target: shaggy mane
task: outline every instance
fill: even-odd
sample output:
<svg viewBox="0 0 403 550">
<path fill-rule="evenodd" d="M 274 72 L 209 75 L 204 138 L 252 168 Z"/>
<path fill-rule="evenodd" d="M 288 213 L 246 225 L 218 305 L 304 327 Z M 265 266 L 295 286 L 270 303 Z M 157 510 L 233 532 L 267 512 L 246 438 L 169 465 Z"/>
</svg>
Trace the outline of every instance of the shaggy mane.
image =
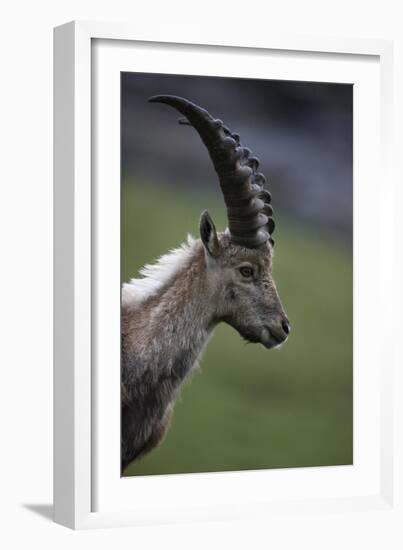
<svg viewBox="0 0 403 550">
<path fill-rule="evenodd" d="M 157 259 L 154 263 L 145 265 L 139 272 L 142 277 L 131 279 L 129 283 L 124 283 L 122 287 L 122 303 L 125 305 L 133 304 L 137 305 L 140 304 L 150 297 L 156 295 L 162 287 L 169 283 L 185 264 L 192 255 L 195 239 L 190 235 L 188 235 L 187 242 L 163 255 Z"/>
</svg>

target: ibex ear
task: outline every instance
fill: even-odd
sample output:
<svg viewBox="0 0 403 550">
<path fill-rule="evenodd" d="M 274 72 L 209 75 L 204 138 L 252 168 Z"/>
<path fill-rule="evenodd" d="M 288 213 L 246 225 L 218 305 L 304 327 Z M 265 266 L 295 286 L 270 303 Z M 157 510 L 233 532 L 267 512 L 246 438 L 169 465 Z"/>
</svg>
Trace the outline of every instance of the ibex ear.
<svg viewBox="0 0 403 550">
<path fill-rule="evenodd" d="M 210 256 L 217 257 L 220 252 L 220 247 L 215 226 L 208 212 L 204 211 L 201 216 L 200 225 L 200 236 L 206 250 Z"/>
</svg>

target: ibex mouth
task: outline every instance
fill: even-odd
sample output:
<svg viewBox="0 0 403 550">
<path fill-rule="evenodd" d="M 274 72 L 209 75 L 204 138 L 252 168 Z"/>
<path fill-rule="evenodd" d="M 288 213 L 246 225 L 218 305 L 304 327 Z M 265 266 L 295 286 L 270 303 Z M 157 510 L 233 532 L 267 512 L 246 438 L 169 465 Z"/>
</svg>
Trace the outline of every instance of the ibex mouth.
<svg viewBox="0 0 403 550">
<path fill-rule="evenodd" d="M 253 343 L 251 344 L 259 343 L 261 342 L 260 338 L 256 335 L 251 333 L 246 334 L 243 332 L 244 333 L 240 333 L 243 339 L 248 343 Z"/>
<path fill-rule="evenodd" d="M 259 343 L 263 345 L 267 349 L 271 349 L 280 347 L 287 339 L 287 335 L 283 335 L 276 332 L 268 327 L 263 327 L 260 332 L 250 330 L 246 331 L 243 328 L 242 332 L 238 329 L 241 335 L 246 342 L 254 344 Z"/>
<path fill-rule="evenodd" d="M 287 339 L 287 335 L 281 335 L 278 333 L 267 327 L 263 327 L 261 335 L 261 342 L 267 349 L 271 349 L 280 347 Z"/>
</svg>

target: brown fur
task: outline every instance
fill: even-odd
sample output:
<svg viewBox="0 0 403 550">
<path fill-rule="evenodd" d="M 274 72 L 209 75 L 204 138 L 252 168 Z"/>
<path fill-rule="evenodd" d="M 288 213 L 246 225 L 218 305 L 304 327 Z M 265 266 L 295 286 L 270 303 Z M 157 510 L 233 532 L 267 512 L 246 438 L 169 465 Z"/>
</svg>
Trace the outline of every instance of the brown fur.
<svg viewBox="0 0 403 550">
<path fill-rule="evenodd" d="M 248 249 L 232 244 L 227 234 L 217 235 L 214 225 L 207 214 L 201 220 L 201 240 L 195 242 L 187 260 L 169 281 L 159 289 L 158 293 L 142 301 L 124 302 L 122 306 L 122 470 L 131 462 L 153 449 L 163 438 L 168 428 L 174 404 L 181 385 L 193 369 L 215 326 L 222 321 L 232 325 L 247 341 L 260 342 L 268 348 L 274 347 L 287 338 L 289 326 L 272 277 L 272 255 L 271 244 L 267 243 L 255 249 Z M 251 266 L 254 274 L 253 280 L 246 279 L 242 273 L 243 266 Z"/>
</svg>

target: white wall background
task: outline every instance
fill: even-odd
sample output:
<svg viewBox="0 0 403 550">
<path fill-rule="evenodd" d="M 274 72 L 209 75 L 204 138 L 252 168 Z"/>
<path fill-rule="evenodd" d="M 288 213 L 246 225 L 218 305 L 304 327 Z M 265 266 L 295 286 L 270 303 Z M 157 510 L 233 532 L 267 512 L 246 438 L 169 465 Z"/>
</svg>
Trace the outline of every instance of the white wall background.
<svg viewBox="0 0 403 550">
<path fill-rule="evenodd" d="M 125 546 L 132 548 L 256 548 L 269 547 L 277 550 L 292 544 L 297 547 L 336 549 L 360 547 L 359 528 L 352 536 L 344 529 L 337 529 L 335 518 L 324 516 L 320 525 L 308 516 L 297 521 L 297 528 L 289 529 L 286 520 L 270 520 L 266 525 L 250 522 L 132 529 L 112 529 L 95 532 L 73 532 L 50 523 L 52 490 L 52 127 L 52 27 L 73 19 L 124 21 L 155 28 L 155 34 L 166 26 L 186 25 L 196 30 L 211 25 L 221 27 L 226 35 L 235 41 L 238 34 L 246 31 L 268 36 L 272 28 L 277 31 L 396 39 L 398 47 L 396 65 L 403 68 L 403 26 L 398 1 L 371 2 L 362 0 L 267 0 L 229 1 L 205 0 L 201 2 L 152 0 L 146 5 L 145 0 L 86 0 L 30 1 L 15 0 L 1 5 L 1 40 L 0 131 L 1 146 L 0 207 L 1 264 L 0 307 L 1 320 L 0 371 L 1 442 L 0 461 L 0 545 L 4 548 L 86 548 L 90 545 L 102 548 Z M 371 521 L 370 515 L 357 514 L 355 521 L 373 539 L 373 548 L 397 548 L 394 531 Z M 398 85 L 402 92 L 402 72 L 399 68 Z M 397 118 L 402 128 L 401 109 Z"/>
</svg>

